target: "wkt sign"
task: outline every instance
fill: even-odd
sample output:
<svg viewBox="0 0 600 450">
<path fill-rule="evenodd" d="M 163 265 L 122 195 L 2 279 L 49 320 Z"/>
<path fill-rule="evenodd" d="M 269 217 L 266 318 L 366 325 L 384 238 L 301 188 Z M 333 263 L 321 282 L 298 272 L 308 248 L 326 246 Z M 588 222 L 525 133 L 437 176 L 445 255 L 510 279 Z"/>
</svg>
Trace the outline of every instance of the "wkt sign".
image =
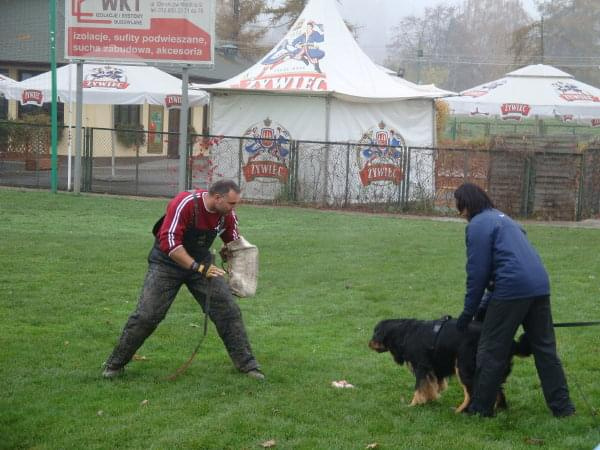
<svg viewBox="0 0 600 450">
<path fill-rule="evenodd" d="M 116 61 L 157 62 L 201 64 L 208 65 L 214 63 L 214 44 L 215 0 L 162 0 L 158 1 L 144 0 L 66 0 L 65 22 L 66 26 L 66 58 L 87 60 Z"/>
</svg>

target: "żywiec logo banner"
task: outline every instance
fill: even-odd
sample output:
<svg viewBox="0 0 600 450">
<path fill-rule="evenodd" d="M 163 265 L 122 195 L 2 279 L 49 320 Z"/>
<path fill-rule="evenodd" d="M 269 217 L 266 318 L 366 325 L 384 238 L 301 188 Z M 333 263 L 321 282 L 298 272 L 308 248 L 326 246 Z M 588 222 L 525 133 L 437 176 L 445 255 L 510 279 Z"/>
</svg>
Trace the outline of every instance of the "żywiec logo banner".
<svg viewBox="0 0 600 450">
<path fill-rule="evenodd" d="M 158 1 L 144 0 L 65 0 L 66 47 L 65 54 L 67 59 L 102 60 L 178 63 L 210 64 L 214 63 L 214 38 L 215 0 L 162 0 Z"/>
<path fill-rule="evenodd" d="M 264 183 L 275 182 L 286 183 L 289 175 L 290 133 L 283 125 L 273 122 L 268 116 L 263 122 L 252 125 L 246 131 L 242 142 L 243 150 L 243 164 L 242 171 L 247 182 L 255 181 Z"/>
<path fill-rule="evenodd" d="M 366 187 L 372 184 L 378 185 L 393 184 L 398 185 L 402 182 L 404 175 L 402 169 L 402 158 L 406 145 L 404 139 L 398 132 L 391 128 L 382 121 L 375 127 L 373 127 L 364 132 L 362 138 L 358 141 L 357 159 L 361 184 Z"/>
</svg>

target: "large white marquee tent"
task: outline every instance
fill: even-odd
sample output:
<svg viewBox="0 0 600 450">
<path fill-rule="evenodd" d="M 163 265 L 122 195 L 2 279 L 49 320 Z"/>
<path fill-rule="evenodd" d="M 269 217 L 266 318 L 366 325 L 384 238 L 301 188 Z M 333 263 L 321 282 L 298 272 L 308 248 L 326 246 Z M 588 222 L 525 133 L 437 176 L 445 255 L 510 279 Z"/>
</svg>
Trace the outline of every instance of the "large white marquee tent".
<svg viewBox="0 0 600 450">
<path fill-rule="evenodd" d="M 372 141 L 397 143 L 393 145 L 432 146 L 435 138 L 435 114 L 434 99 L 449 94 L 432 86 L 422 86 L 392 77 L 368 58 L 360 48 L 347 28 L 338 11 L 335 0 L 310 0 L 300 16 L 282 40 L 259 62 L 244 72 L 226 81 L 216 84 L 194 86 L 211 92 L 210 124 L 212 135 L 245 136 L 255 144 L 245 145 L 244 164 L 248 165 L 248 160 L 257 158 L 262 138 L 272 138 L 279 142 L 298 140 L 329 142 L 363 142 L 368 135 Z M 331 161 L 326 151 L 317 167 L 324 173 L 332 173 L 337 163 Z M 357 184 L 359 167 L 353 173 L 351 183 Z M 245 196 L 252 196 L 252 186 L 246 186 Z M 278 168 L 265 166 L 252 169 L 276 170 Z M 286 165 L 285 156 L 279 155 L 281 164 Z M 335 191 L 336 186 L 329 186 L 324 190 Z M 267 140 L 262 142 L 264 148 L 270 146 Z"/>
<path fill-rule="evenodd" d="M 524 67 L 507 74 L 503 78 L 477 86 L 462 92 L 460 96 L 450 97 L 446 99 L 453 114 L 477 117 L 488 117 L 519 121 L 527 118 L 544 117 L 553 117 L 564 122 L 575 121 L 597 123 L 600 119 L 600 89 L 594 87 L 574 79 L 573 76 L 552 66 L 538 64 Z"/>
</svg>

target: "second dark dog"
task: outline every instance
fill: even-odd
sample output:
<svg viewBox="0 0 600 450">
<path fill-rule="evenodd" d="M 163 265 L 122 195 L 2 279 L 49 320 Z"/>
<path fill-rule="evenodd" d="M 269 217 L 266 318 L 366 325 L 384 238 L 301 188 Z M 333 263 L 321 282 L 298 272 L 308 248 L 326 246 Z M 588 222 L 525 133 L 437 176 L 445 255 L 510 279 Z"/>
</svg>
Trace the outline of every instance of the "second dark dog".
<svg viewBox="0 0 600 450">
<path fill-rule="evenodd" d="M 440 395 L 447 387 L 448 378 L 455 374 L 463 387 L 464 397 L 463 401 L 456 409 L 457 413 L 463 412 L 468 406 L 473 392 L 476 353 L 481 327 L 480 322 L 472 322 L 465 333 L 459 332 L 456 327 L 456 320 L 448 317 L 435 321 L 428 321 L 413 319 L 397 319 L 383 320 L 376 325 L 368 347 L 378 352 L 390 351 L 396 363 L 401 365 L 405 362 L 415 377 L 415 390 L 410 406 L 421 404 L 438 399 Z M 524 334 L 513 344 L 512 355 L 529 356 L 531 352 L 526 338 Z M 502 387 L 497 395 L 496 408 L 507 408 L 507 403 Z M 511 371 L 512 359 L 505 373 L 504 382 Z"/>
</svg>

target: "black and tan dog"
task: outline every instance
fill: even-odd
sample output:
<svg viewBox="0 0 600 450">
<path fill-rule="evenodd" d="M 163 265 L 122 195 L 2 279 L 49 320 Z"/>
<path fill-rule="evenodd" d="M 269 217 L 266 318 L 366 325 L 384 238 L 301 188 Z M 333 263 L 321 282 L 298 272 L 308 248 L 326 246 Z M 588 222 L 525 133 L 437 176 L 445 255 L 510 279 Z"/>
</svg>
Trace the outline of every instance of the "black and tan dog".
<svg viewBox="0 0 600 450">
<path fill-rule="evenodd" d="M 440 395 L 447 387 L 448 378 L 456 374 L 464 392 L 464 401 L 455 409 L 458 414 L 468 407 L 473 391 L 476 352 L 481 329 L 480 322 L 472 322 L 464 334 L 456 329 L 456 319 L 445 317 L 436 321 L 428 321 L 413 319 L 397 319 L 383 320 L 376 325 L 373 336 L 369 343 L 369 347 L 378 352 L 390 351 L 396 363 L 401 365 L 405 362 L 415 377 L 415 391 L 410 406 L 422 404 L 438 399 Z M 531 352 L 526 338 L 523 334 L 519 340 L 513 343 L 512 355 L 529 356 Z M 502 387 L 497 395 L 496 408 L 508 407 Z M 512 359 L 507 368 L 504 379 L 509 375 L 512 365 Z"/>
</svg>

